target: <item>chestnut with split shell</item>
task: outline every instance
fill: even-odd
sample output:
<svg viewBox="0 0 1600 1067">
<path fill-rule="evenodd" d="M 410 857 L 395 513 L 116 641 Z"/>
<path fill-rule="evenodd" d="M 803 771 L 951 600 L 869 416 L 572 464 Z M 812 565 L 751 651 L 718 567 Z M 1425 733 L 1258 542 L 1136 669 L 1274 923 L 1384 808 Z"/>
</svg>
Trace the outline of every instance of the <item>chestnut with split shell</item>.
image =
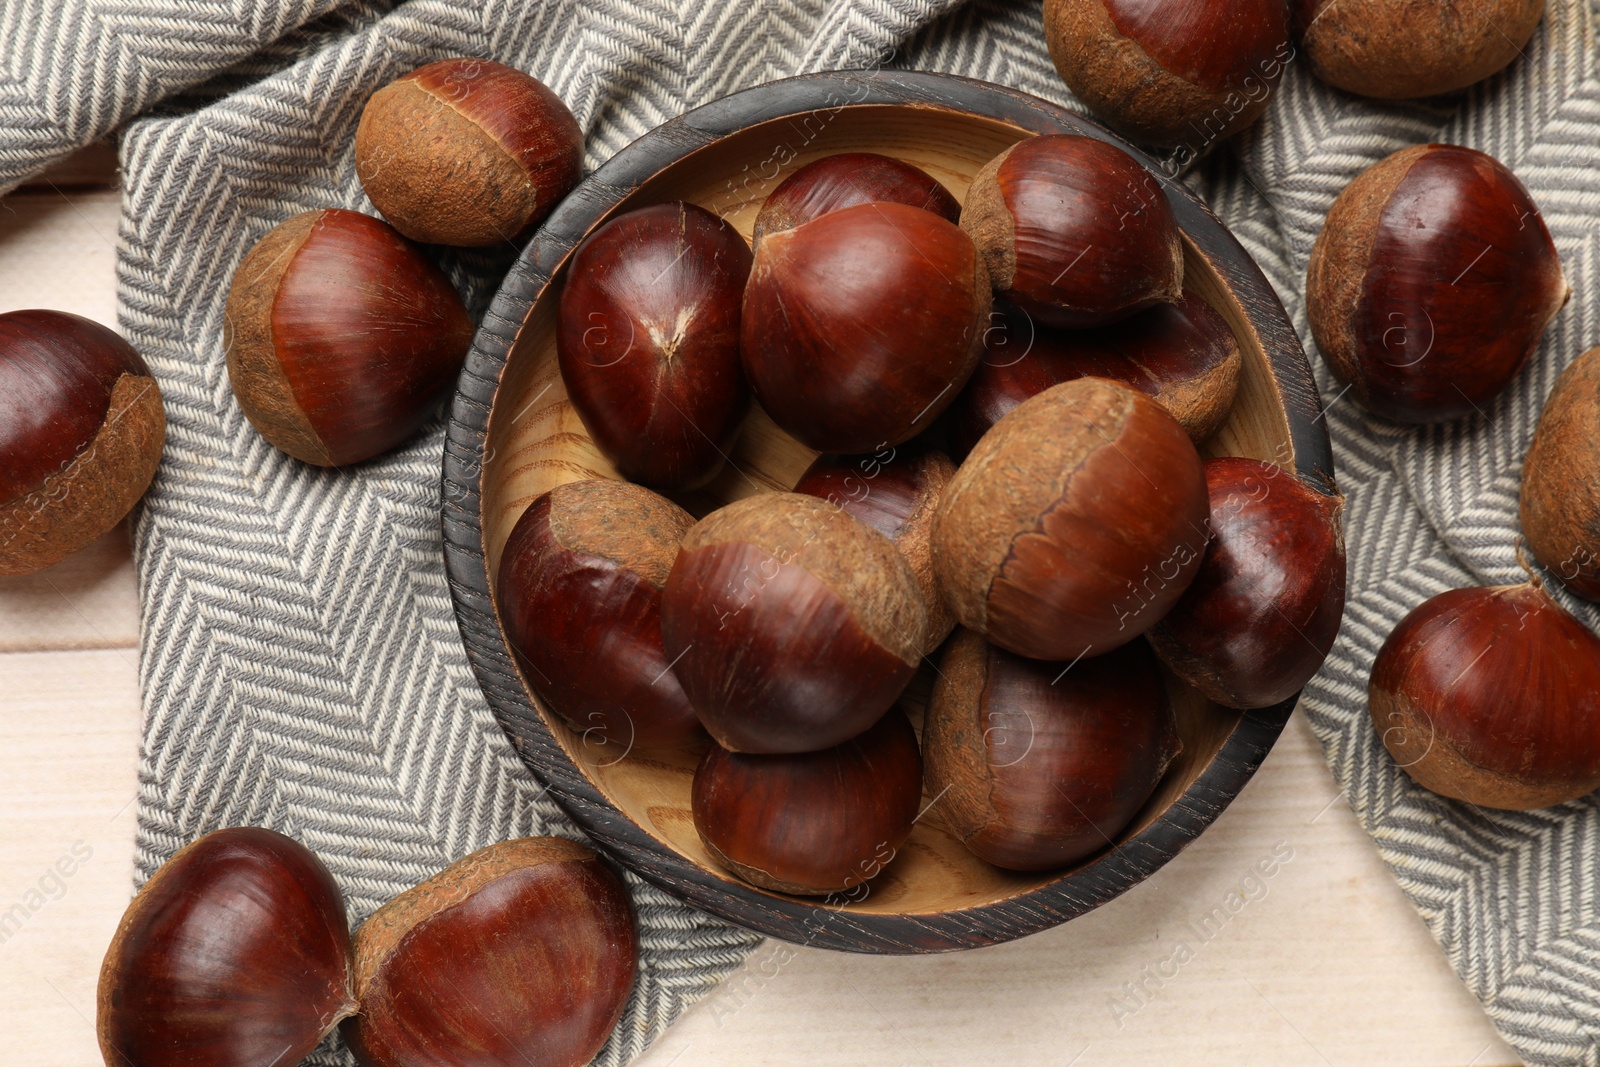
<svg viewBox="0 0 1600 1067">
<path fill-rule="evenodd" d="M 1316 491 L 1292 473 L 1268 462 L 1229 456 L 1206 461 L 1211 540 L 1197 574 L 1185 594 L 1148 635 L 1154 650 L 1173 672 L 1214 701 L 1235 708 L 1270 707 L 1295 695 L 1319 671 L 1337 636 L 1343 612 L 1346 582 L 1345 549 L 1340 520 L 1344 498 Z"/>
<path fill-rule="evenodd" d="M 1526 188 L 1505 166 L 1484 153 L 1453 145 L 1430 144 L 1403 149 L 1363 172 L 1339 195 L 1313 248 L 1307 274 L 1307 310 L 1317 346 L 1356 399 L 1375 413 L 1401 423 L 1428 423 L 1482 414 L 1527 363 L 1549 322 L 1570 297 L 1555 246 Z"/>
<path fill-rule="evenodd" d="M 103 963 L 99 979 L 97 1029 L 105 1062 L 116 1067 L 193 1067 L 196 1063 L 253 1067 L 300 1062 L 339 1022 L 357 1010 L 352 987 L 351 945 L 342 897 L 329 872 L 311 852 L 292 839 L 267 829 L 240 827 L 215 831 L 184 847 L 152 876 L 126 911 Z"/>
<path fill-rule="evenodd" d="M 1190 0 L 1184 3 L 1164 3 L 1153 0 L 1046 0 L 1044 7 L 1045 35 L 1052 61 L 1069 88 L 1098 118 L 1133 140 L 1161 146 L 1187 146 L 1192 153 L 1253 123 L 1263 112 L 1292 55 L 1288 14 L 1283 0 Z"/>
<path fill-rule="evenodd" d="M 945 824 L 981 859 L 1007 869 L 1030 871 L 1068 866 L 1108 848 L 1146 802 L 1181 748 L 1171 704 L 1154 658 L 1142 640 L 1103 656 L 1056 663 L 1025 659 L 990 645 L 972 631 L 961 630 L 946 649 L 924 731 L 928 794 L 941 797 L 938 809 Z"/>
<path fill-rule="evenodd" d="M 141 356 L 115 332 L 77 315 L 47 310 L 24 310 L 0 314 L 0 576 L 25 574 L 57 563 L 107 532 L 128 513 L 152 481 L 163 451 L 166 426 L 160 390 Z"/>
<path fill-rule="evenodd" d="M 848 152 L 823 157 L 798 168 L 768 195 L 754 221 L 752 242 L 757 245 L 767 233 L 790 229 L 829 212 L 864 203 L 893 202 L 930 211 L 954 224 L 959 220 L 960 204 L 940 182 L 912 164 L 876 153 Z"/>
<path fill-rule="evenodd" d="M 444 275 L 414 246 L 383 221 L 347 210 L 326 209 L 298 214 L 275 227 L 252 248 L 235 273 L 226 303 L 224 340 L 230 384 L 243 412 L 265 439 L 293 457 L 318 466 L 339 466 L 367 460 L 403 442 L 431 416 L 454 383 L 472 339 L 472 323 L 461 300 Z"/>
<path fill-rule="evenodd" d="M 574 254 L 560 298 L 557 343 L 561 373 L 571 401 L 595 443 L 626 479 L 662 490 L 697 488 L 714 477 L 732 448 L 749 403 L 739 355 L 741 302 L 752 259 L 744 239 L 730 224 L 696 205 L 677 202 L 641 208 L 611 219 L 587 238 Z"/>
<path fill-rule="evenodd" d="M 1041 135 L 1021 141 L 996 156 L 975 176 L 963 209 L 960 226 L 970 234 L 984 258 L 997 295 L 1049 326 L 1080 328 L 1111 324 L 1159 303 L 1175 301 L 1181 297 L 1184 267 L 1180 232 L 1158 178 L 1127 153 L 1110 144 L 1080 135 Z"/>
<path fill-rule="evenodd" d="M 366 193 L 385 219 L 404 235 L 416 241 L 469 247 L 511 242 L 534 228 L 576 184 L 581 174 L 583 134 L 575 118 L 563 102 L 540 81 L 511 67 L 480 58 L 451 58 L 426 65 L 378 89 L 365 106 L 355 137 L 356 168 Z"/>
<path fill-rule="evenodd" d="M 741 359 L 756 398 L 776 424 L 807 446 L 823 452 L 870 453 L 908 441 L 930 425 L 955 398 L 982 354 L 982 333 L 992 302 L 988 273 L 971 239 L 961 229 L 931 212 L 895 203 L 867 203 L 832 211 L 791 229 L 768 233 L 758 246 L 745 294 L 741 324 Z"/>
<path fill-rule="evenodd" d="M 832 503 L 795 493 L 765 493 L 736 501 L 701 520 L 687 533 L 662 595 L 662 635 L 668 660 L 705 727 L 725 749 L 758 754 L 807 752 L 830 748 L 864 732 L 901 696 L 920 662 L 927 616 L 912 569 L 888 539 Z"/>
<path fill-rule="evenodd" d="M 703 739 L 703 731 L 664 653 L 661 634 L 661 592 L 693 519 L 676 505 L 641 487 L 606 478 L 564 484 L 534 499 L 515 525 L 502 554 L 495 596 L 508 639 L 530 686 L 571 728 L 620 757 L 635 748 L 679 747 Z"/>
<path fill-rule="evenodd" d="M 1455 589 L 1430 598 L 1400 621 L 1384 643 L 1373 664 L 1368 691 L 1370 715 L 1381 740 L 1398 764 L 1419 784 L 1437 794 L 1484 807 L 1518 810 L 1541 808 L 1570 801 L 1600 788 L 1600 639 L 1560 607 L 1537 582 L 1517 586 Z"/>
<path fill-rule="evenodd" d="M 357 930 L 354 967 L 361 1012 L 344 1023 L 343 1033 L 358 1062 L 365 1067 L 514 1067 L 579 1067 L 590 1062 L 605 1044 L 626 1005 L 637 972 L 638 946 L 631 902 L 618 876 L 587 846 L 559 838 L 527 838 L 497 843 L 468 856 L 380 908 Z"/>
<path fill-rule="evenodd" d="M 800 895 L 820 895 L 858 890 L 884 870 L 908 836 L 918 812 L 923 770 L 914 731 L 903 712 L 892 710 L 860 736 L 824 751 L 778 755 L 740 755 L 713 745 L 696 770 L 692 794 L 693 817 L 703 843 L 719 862 L 745 881 L 765 889 Z"/>
<path fill-rule="evenodd" d="M 1171 609 L 1196 575 L 1207 543 L 1208 500 L 1202 460 L 1177 420 L 1142 392 L 1105 379 L 1082 378 L 1052 387 L 1013 409 L 979 442 L 946 489 L 933 530 L 935 571 L 961 623 L 1016 654 L 1044 660 L 1068 660 L 1103 654 L 1147 632 Z"/>
</svg>

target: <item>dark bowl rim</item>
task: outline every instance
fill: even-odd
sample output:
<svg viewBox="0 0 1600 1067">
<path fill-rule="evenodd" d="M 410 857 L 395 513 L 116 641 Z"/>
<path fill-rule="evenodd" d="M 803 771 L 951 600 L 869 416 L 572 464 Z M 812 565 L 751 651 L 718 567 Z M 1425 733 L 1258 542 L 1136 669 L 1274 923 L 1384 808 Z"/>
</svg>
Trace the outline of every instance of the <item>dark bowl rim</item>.
<svg viewBox="0 0 1600 1067">
<path fill-rule="evenodd" d="M 1158 819 L 1102 856 L 1044 886 L 992 903 L 950 912 L 876 914 L 843 909 L 835 903 L 777 896 L 718 877 L 679 855 L 612 806 L 567 754 L 531 703 L 500 631 L 491 599 L 480 513 L 486 437 L 493 398 L 526 314 L 577 243 L 619 202 L 659 171 L 718 139 L 758 123 L 861 105 L 896 105 L 945 109 L 1011 124 L 1034 133 L 1078 133 L 1116 144 L 1157 175 L 1181 224 L 1240 300 L 1266 351 L 1287 415 L 1299 475 L 1326 492 L 1333 492 L 1333 457 L 1311 368 L 1287 314 L 1260 268 L 1209 208 L 1150 157 L 1092 122 L 1056 104 L 1004 86 L 933 72 L 874 69 L 809 74 L 756 86 L 688 111 L 647 133 L 611 157 L 562 201 L 524 248 L 496 295 L 475 337 L 450 408 L 443 467 L 442 529 L 448 583 L 469 660 L 494 714 L 522 759 L 565 811 L 610 856 L 648 881 L 704 911 L 770 936 L 817 947 L 883 954 L 946 951 L 1001 943 L 1060 924 L 1116 897 L 1162 867 L 1209 826 L 1252 777 L 1283 729 L 1298 697 L 1266 709 L 1246 712 L 1211 762 Z"/>
</svg>

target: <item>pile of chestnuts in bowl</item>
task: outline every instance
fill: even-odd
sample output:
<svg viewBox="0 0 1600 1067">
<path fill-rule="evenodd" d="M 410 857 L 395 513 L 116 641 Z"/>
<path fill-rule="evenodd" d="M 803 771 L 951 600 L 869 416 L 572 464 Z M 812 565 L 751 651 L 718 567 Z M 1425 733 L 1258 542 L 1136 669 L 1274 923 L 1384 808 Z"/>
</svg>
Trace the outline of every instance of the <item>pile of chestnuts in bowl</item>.
<svg viewBox="0 0 1600 1067">
<path fill-rule="evenodd" d="M 1140 882 L 1203 830 L 1253 774 L 1336 637 L 1345 594 L 1341 510 L 1311 374 L 1292 327 L 1255 264 L 1203 205 L 1138 152 L 1089 121 L 1021 93 L 940 74 L 816 74 L 739 93 L 675 119 L 614 156 L 552 214 L 502 287 L 469 358 L 452 414 L 445 475 L 447 565 L 469 654 L 493 708 L 525 759 L 584 829 L 626 865 L 704 909 L 788 940 L 860 952 L 934 951 L 1001 942 L 1065 921 Z"/>
</svg>

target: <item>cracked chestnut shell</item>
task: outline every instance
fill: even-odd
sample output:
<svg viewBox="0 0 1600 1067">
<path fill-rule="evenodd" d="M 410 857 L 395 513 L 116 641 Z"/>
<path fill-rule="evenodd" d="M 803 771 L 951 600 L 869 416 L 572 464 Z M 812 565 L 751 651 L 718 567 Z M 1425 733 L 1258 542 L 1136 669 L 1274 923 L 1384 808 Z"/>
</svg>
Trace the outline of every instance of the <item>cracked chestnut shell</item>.
<svg viewBox="0 0 1600 1067">
<path fill-rule="evenodd" d="M 1533 583 L 1515 586 L 1450 590 L 1428 600 L 1399 621 L 1374 660 L 1369 685 L 1369 712 L 1383 743 L 1399 765 L 1421 785 L 1437 794 L 1485 807 L 1519 810 L 1547 807 L 1584 796 L 1600 785 L 1600 639 L 1553 601 L 1544 589 Z"/>
<path fill-rule="evenodd" d="M 1176 303 L 1158 305 L 1114 326 L 1088 330 L 1055 330 L 1035 323 L 1026 312 L 999 303 L 985 337 L 985 356 L 952 410 L 952 431 L 957 451 L 965 455 L 992 426 L 1023 401 L 1061 382 L 1092 376 L 1113 379 L 1146 393 L 1168 410 L 1197 444 L 1209 438 L 1228 417 L 1237 394 L 1243 360 L 1235 335 L 1219 312 L 1193 293 L 1186 292 Z"/>
<path fill-rule="evenodd" d="M 973 178 L 960 221 L 984 257 L 996 294 L 1049 326 L 1080 328 L 1111 324 L 1159 303 L 1176 301 L 1182 295 L 1183 253 L 1177 221 L 1156 177 L 1123 150 L 1104 142 L 1079 135 L 1042 135 L 1026 139 L 1000 153 Z"/>
<path fill-rule="evenodd" d="M 1340 519 L 1344 499 L 1316 491 L 1287 470 L 1255 459 L 1229 457 L 1205 461 L 1212 537 L 1195 579 L 1180 600 L 1149 634 L 1150 645 L 1173 672 L 1219 704 L 1245 709 L 1273 706 L 1297 694 L 1321 667 L 1338 634 L 1345 600 L 1346 558 Z"/>
<path fill-rule="evenodd" d="M 944 490 L 957 468 L 942 452 L 907 445 L 870 456 L 820 455 L 800 478 L 793 491 L 833 502 L 889 539 L 909 563 L 922 595 L 929 622 L 922 650 L 926 655 L 936 649 L 954 628 L 955 619 L 944 599 L 932 564 L 932 523 Z"/>
<path fill-rule="evenodd" d="M 99 1043 L 106 1063 L 123 1067 L 193 1067 L 196 1063 L 256 1067 L 300 1062 L 339 1022 L 357 1009 L 352 992 L 351 945 L 342 897 L 329 872 L 308 849 L 284 835 L 261 828 L 239 827 L 214 831 L 180 850 L 150 878 L 124 914 L 100 971 L 97 1016 Z"/>
<path fill-rule="evenodd" d="M 800 895 L 819 895 L 858 888 L 883 871 L 909 835 L 920 804 L 923 768 L 913 728 L 903 713 L 892 709 L 864 734 L 824 751 L 779 755 L 741 755 L 713 745 L 696 770 L 692 792 L 692 814 L 701 839 L 716 860 L 746 882 L 766 889 Z"/>
<path fill-rule="evenodd" d="M 472 324 L 460 299 L 444 275 L 414 246 L 383 221 L 353 211 L 326 209 L 298 214 L 275 227 L 251 249 L 234 275 L 225 310 L 224 339 L 230 384 L 244 414 L 268 442 L 295 458 L 321 467 L 361 462 L 398 445 L 423 425 L 453 386 L 472 338 Z"/>
<path fill-rule="evenodd" d="M 726 221 L 695 205 L 675 201 L 627 212 L 600 226 L 575 252 L 559 302 L 557 344 L 562 376 L 575 409 L 598 447 L 628 480 L 665 490 L 696 488 L 713 478 L 731 450 L 748 407 L 748 392 L 739 359 L 741 301 L 753 258 L 742 236 Z"/>
<path fill-rule="evenodd" d="M 1544 406 L 1534 438 L 1524 463 L 1520 502 L 1520 518 L 1528 546 L 1536 558 L 1571 591 L 1590 600 L 1600 600 L 1600 348 L 1584 353 L 1560 375 Z"/>
<path fill-rule="evenodd" d="M 1307 308 L 1314 337 L 1329 365 L 1364 406 L 1399 423 L 1427 423 L 1481 414 L 1528 362 L 1546 327 L 1570 296 L 1553 241 L 1527 190 L 1505 166 L 1484 153 L 1458 146 L 1432 144 L 1403 149 L 1363 172 L 1337 199 L 1313 248 L 1307 275 Z"/>
<path fill-rule="evenodd" d="M 758 754 L 806 752 L 830 748 L 864 732 L 899 698 L 919 665 L 926 626 L 925 607 L 910 566 L 888 539 L 834 504 L 805 495 L 766 493 L 739 500 L 705 517 L 688 532 L 662 595 L 662 632 L 668 660 L 705 727 L 725 749 Z"/>
<path fill-rule="evenodd" d="M 683 538 L 695 521 L 676 505 L 639 486 L 604 478 L 564 484 L 536 498 L 518 520 L 504 548 L 497 577 L 496 600 L 509 642 L 532 689 L 574 730 L 623 754 L 635 747 L 677 747 L 703 738 L 699 722 L 664 653 L 660 625 L 661 594 Z"/>
<path fill-rule="evenodd" d="M 1082 378 L 1052 387 L 1018 406 L 985 435 L 948 485 L 935 520 L 933 535 L 935 570 L 960 623 L 1014 653 L 1044 660 L 1067 660 L 1103 654 L 1147 632 L 1176 603 L 1198 571 L 1207 540 L 1208 499 L 1202 460 L 1177 420 L 1143 393 L 1106 379 Z"/>
<path fill-rule="evenodd" d="M 959 221 L 960 204 L 941 183 L 916 166 L 888 156 L 865 152 L 851 152 L 822 157 L 799 168 L 771 191 L 754 221 L 752 244 L 758 244 L 767 233 L 792 228 L 834 210 L 871 202 L 891 202 L 928 210 L 954 224 Z"/>
<path fill-rule="evenodd" d="M 632 905 L 618 876 L 587 846 L 559 838 L 525 838 L 498 843 L 472 854 L 381 907 L 356 932 L 356 987 L 362 1010 L 343 1024 L 344 1037 L 362 1067 L 453 1067 L 538 1064 L 542 1067 L 582 1067 L 602 1049 L 621 1015 L 636 977 L 638 949 Z"/>
<path fill-rule="evenodd" d="M 0 576 L 25 574 L 60 562 L 109 530 L 128 513 L 152 481 L 163 451 L 166 426 L 160 390 L 138 351 L 116 333 L 83 317 L 49 310 L 24 310 L 0 314 Z"/>
<path fill-rule="evenodd" d="M 1055 68 L 1071 90 L 1099 118 L 1132 140 L 1163 146 L 1188 146 L 1191 155 L 1253 123 L 1265 108 L 1292 55 L 1288 15 L 1284 0 L 1194 0 L 1179 4 L 1139 0 L 1046 0 L 1044 7 L 1045 37 Z"/>
<path fill-rule="evenodd" d="M 1294 33 L 1313 72 L 1324 82 L 1353 93 L 1385 100 L 1433 96 L 1462 89 L 1494 74 L 1516 59 L 1530 40 L 1544 12 L 1547 0 L 1291 0 Z"/>
<path fill-rule="evenodd" d="M 365 105 L 355 137 L 356 170 L 372 203 L 399 232 L 416 241 L 470 247 L 513 241 L 536 226 L 576 184 L 581 176 L 583 134 L 570 110 L 546 85 L 521 71 L 482 58 L 452 58 L 425 65 L 378 90 Z"/>
<path fill-rule="evenodd" d="M 1056 663 L 1021 658 L 989 644 L 973 631 L 961 630 L 946 648 L 924 729 L 927 793 L 938 798 L 942 821 L 981 859 L 1007 869 L 1030 871 L 1067 867 L 1109 847 L 1147 801 L 1181 748 L 1172 708 L 1155 658 L 1142 640 L 1103 656 Z"/>
<path fill-rule="evenodd" d="M 755 397 L 777 425 L 809 447 L 824 452 L 867 453 L 903 443 L 927 428 L 957 395 L 982 354 L 982 334 L 992 303 L 988 274 L 971 240 L 961 229 L 931 212 L 894 203 L 868 203 L 833 211 L 789 230 L 768 233 L 757 249 L 743 304 L 741 358 Z"/>
</svg>

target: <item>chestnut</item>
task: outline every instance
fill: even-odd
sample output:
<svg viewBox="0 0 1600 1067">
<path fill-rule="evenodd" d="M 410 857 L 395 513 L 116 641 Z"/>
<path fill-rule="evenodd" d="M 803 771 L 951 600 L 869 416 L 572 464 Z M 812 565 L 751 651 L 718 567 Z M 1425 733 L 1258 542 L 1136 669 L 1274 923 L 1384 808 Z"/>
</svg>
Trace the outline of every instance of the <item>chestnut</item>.
<svg viewBox="0 0 1600 1067">
<path fill-rule="evenodd" d="M 605 478 L 562 485 L 536 498 L 517 521 L 503 551 L 497 578 L 496 597 L 508 640 L 531 687 L 551 709 L 584 737 L 619 749 L 677 747 L 703 738 L 698 720 L 663 651 L 660 619 L 662 590 L 693 519 L 678 506 L 641 487 Z"/>
<path fill-rule="evenodd" d="M 505 841 L 474 853 L 381 907 L 358 930 L 355 943 L 356 983 L 361 1012 L 344 1023 L 343 1034 L 361 1067 L 418 1067 L 439 1064 L 574 1066 L 587 1065 L 605 1044 L 626 1004 L 637 970 L 638 945 L 631 903 L 619 877 L 587 846 L 557 837 Z"/>
<path fill-rule="evenodd" d="M 931 538 L 933 520 L 944 489 L 955 472 L 955 465 L 940 451 L 912 446 L 904 446 L 869 456 L 822 455 L 816 459 L 793 488 L 795 492 L 824 499 L 836 504 L 890 539 L 911 566 L 926 608 L 928 624 L 922 651 L 927 655 L 937 648 L 955 627 L 955 617 L 945 602 L 933 568 Z"/>
<path fill-rule="evenodd" d="M 807 446 L 822 452 L 868 453 L 905 442 L 925 429 L 956 397 L 981 355 L 983 330 L 992 302 L 988 275 L 971 239 L 961 229 L 933 213 L 901 204 L 867 203 L 832 211 L 793 228 L 767 234 L 758 247 L 743 303 L 741 359 L 755 396 L 776 424 Z"/>
<path fill-rule="evenodd" d="M 1005 150 L 984 166 L 974 178 L 960 220 L 983 255 L 997 294 L 1048 326 L 1079 328 L 1111 324 L 1159 303 L 1176 301 L 1182 295 L 1183 251 L 1176 218 L 1156 178 L 1127 153 L 1108 143 L 1078 135 L 1045 135 L 1028 138 Z"/>
<path fill-rule="evenodd" d="M 891 202 L 928 210 L 955 224 L 959 220 L 960 204 L 941 183 L 916 166 L 888 156 L 866 152 L 846 152 L 815 159 L 792 173 L 768 195 L 757 215 L 753 227 L 752 243 L 758 244 L 767 233 L 792 228 L 834 210 L 871 202 Z"/>
<path fill-rule="evenodd" d="M 1536 347 L 1547 324 L 1570 296 L 1553 241 L 1526 189 L 1506 167 L 1485 153 L 1459 146 L 1430 144 L 1400 150 L 1358 176 L 1337 199 L 1314 245 L 1308 266 L 1307 307 L 1314 338 L 1328 363 L 1361 403 L 1381 416 L 1407 424 L 1443 421 L 1481 412 L 1519 372 Z"/>
<path fill-rule="evenodd" d="M 1238 388 L 1243 360 L 1235 335 L 1223 316 L 1196 294 L 1186 291 L 1177 302 L 1148 309 L 1114 326 L 1088 330 L 1055 330 L 1036 324 L 1026 312 L 999 303 L 985 336 L 985 355 L 953 409 L 952 429 L 958 453 L 967 453 L 993 424 L 1024 400 L 1058 383 L 1088 376 L 1110 378 L 1146 393 L 1168 410 L 1197 444 L 1209 438 L 1229 416 Z"/>
<path fill-rule="evenodd" d="M 141 356 L 118 334 L 83 317 L 49 310 L 24 310 L 0 314 L 0 519 L 0 576 L 30 573 L 65 559 L 115 526 L 142 496 L 159 466 L 166 428 L 160 390 Z"/>
<path fill-rule="evenodd" d="M 461 300 L 443 274 L 419 250 L 382 221 L 349 210 L 327 209 L 298 214 L 275 227 L 251 249 L 234 275 L 225 310 L 224 340 L 230 385 L 243 411 L 262 436 L 285 453 L 313 465 L 336 466 L 360 462 L 394 447 L 419 428 L 454 384 L 472 338 L 473 327 Z"/>
<path fill-rule="evenodd" d="M 699 764 L 692 787 L 692 813 L 700 838 L 715 859 L 740 878 L 760 888 L 799 895 L 821 895 L 860 887 L 883 870 L 909 835 L 918 812 L 922 788 L 922 764 L 913 727 L 902 712 L 894 708 L 860 736 L 823 751 L 778 755 L 741 755 L 713 745 Z"/>
<path fill-rule="evenodd" d="M 451 58 L 426 65 L 378 89 L 365 106 L 355 136 L 356 171 L 371 202 L 400 233 L 419 242 L 475 247 L 513 240 L 534 228 L 577 183 L 581 174 L 583 134 L 574 116 L 558 96 L 536 78 L 499 63 L 479 58 Z"/>
<path fill-rule="evenodd" d="M 1259 118 L 1293 54 L 1289 38 L 1289 19 L 1284 0 L 1213 0 L 1175 5 L 1132 0 L 1046 0 L 1044 7 L 1045 37 L 1052 61 L 1066 85 L 1099 118 L 1132 140 L 1163 146 L 1189 145 L 1194 156 L 1201 147 L 1241 130 Z"/>
<path fill-rule="evenodd" d="M 1181 748 L 1172 707 L 1157 664 L 1146 643 L 1139 640 L 1105 655 L 1069 663 L 1048 663 L 1012 655 L 965 629 L 958 631 L 944 653 L 924 729 L 927 793 L 940 797 L 939 810 L 946 825 L 982 860 L 1003 868 L 1030 871 L 1068 866 L 1107 848 L 1144 805 Z"/>
<path fill-rule="evenodd" d="M 1380 99 L 1401 99 L 1434 96 L 1462 89 L 1494 74 L 1519 57 L 1545 12 L 1546 0 L 1473 0 L 1469 3 L 1412 3 L 1405 0 L 1290 0 L 1293 28 L 1301 52 L 1319 80 L 1349 92 Z"/>
<path fill-rule="evenodd" d="M 1373 663 L 1368 692 L 1370 715 L 1386 749 L 1415 781 L 1436 794 L 1485 807 L 1522 810 L 1551 806 L 1582 797 L 1600 785 L 1600 639 L 1561 608 L 1537 582 L 1515 586 L 1450 590 L 1429 599 L 1402 619 L 1388 637 Z"/>
<path fill-rule="evenodd" d="M 215 831 L 181 849 L 149 879 L 125 913 L 103 962 L 99 978 L 97 1030 L 104 1062 L 122 1067 L 192 1067 L 196 1064 L 269 1065 L 300 1063 L 339 1022 L 357 1010 L 352 988 L 351 945 L 342 897 L 329 872 L 309 850 L 292 839 L 267 829 L 240 827 Z"/>
<path fill-rule="evenodd" d="M 833 504 L 806 495 L 769 493 L 738 500 L 702 519 L 687 534 L 662 594 L 661 625 L 666 655 L 704 726 L 725 749 L 758 754 L 809 752 L 833 747 L 865 731 L 901 696 L 921 659 L 927 616 L 912 568 L 888 539 Z"/>
<path fill-rule="evenodd" d="M 696 488 L 710 480 L 722 466 L 748 408 L 748 394 L 739 359 L 741 301 L 753 258 L 743 238 L 729 223 L 693 204 L 678 202 L 641 208 L 613 218 L 588 237 L 573 255 L 559 303 L 557 342 L 561 373 L 572 403 L 597 446 L 627 479 L 664 490 Z"/>
<path fill-rule="evenodd" d="M 1341 525 L 1342 497 L 1321 493 L 1277 465 L 1253 459 L 1230 457 L 1208 460 L 1204 465 L 1209 499 L 1211 539 L 1195 579 L 1178 603 L 1148 634 L 1153 650 L 1174 673 L 1217 703 L 1243 709 L 1273 706 L 1296 695 L 1321 667 L 1337 636 L 1344 608 L 1346 582 L 1345 551 Z"/>
<path fill-rule="evenodd" d="M 1067 660 L 1103 654 L 1147 632 L 1177 602 L 1197 573 L 1207 541 L 1208 498 L 1202 460 L 1177 420 L 1143 393 L 1106 379 L 1082 378 L 1052 387 L 1017 406 L 982 439 L 948 485 L 933 526 L 935 572 L 960 622 L 1016 654 L 1044 660 Z"/>
<path fill-rule="evenodd" d="M 1524 464 L 1520 500 L 1520 517 L 1527 544 L 1536 558 L 1571 591 L 1590 600 L 1600 600 L 1600 456 L 1595 445 L 1600 436 L 1600 347 L 1584 353 L 1560 375 L 1546 402 Z"/>
</svg>

